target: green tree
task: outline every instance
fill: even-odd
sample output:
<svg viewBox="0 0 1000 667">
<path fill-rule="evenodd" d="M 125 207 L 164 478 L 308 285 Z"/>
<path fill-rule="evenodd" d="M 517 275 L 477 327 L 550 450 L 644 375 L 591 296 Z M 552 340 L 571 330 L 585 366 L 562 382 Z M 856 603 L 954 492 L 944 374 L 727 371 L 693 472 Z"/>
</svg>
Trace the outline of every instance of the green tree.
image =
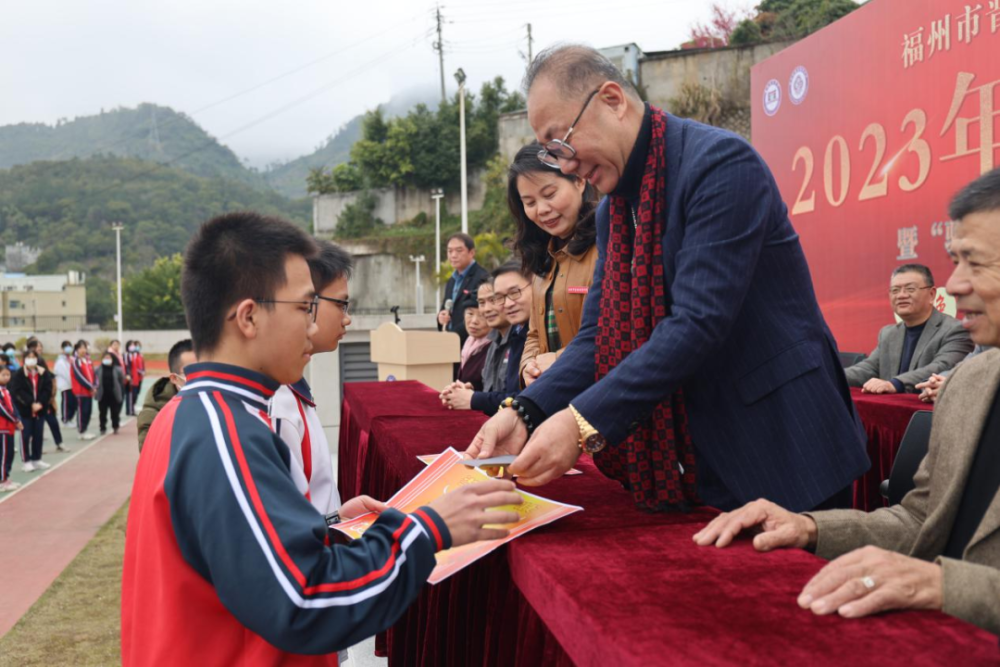
<svg viewBox="0 0 1000 667">
<path fill-rule="evenodd" d="M 153 329 L 175 329 L 184 327 L 185 321 L 180 289 L 182 264 L 184 264 L 180 253 L 157 259 L 151 267 L 131 276 L 123 282 L 123 317 L 130 328 Z"/>
<path fill-rule="evenodd" d="M 347 204 L 338 219 L 335 234 L 336 238 L 358 238 L 371 234 L 377 225 L 383 225 L 382 221 L 374 216 L 374 212 L 377 205 L 377 200 L 371 192 L 365 190 L 353 203 Z"/>
<path fill-rule="evenodd" d="M 104 327 L 113 323 L 117 309 L 116 296 L 114 284 L 107 280 L 99 277 L 91 276 L 86 280 L 86 295 L 87 323 Z"/>
</svg>

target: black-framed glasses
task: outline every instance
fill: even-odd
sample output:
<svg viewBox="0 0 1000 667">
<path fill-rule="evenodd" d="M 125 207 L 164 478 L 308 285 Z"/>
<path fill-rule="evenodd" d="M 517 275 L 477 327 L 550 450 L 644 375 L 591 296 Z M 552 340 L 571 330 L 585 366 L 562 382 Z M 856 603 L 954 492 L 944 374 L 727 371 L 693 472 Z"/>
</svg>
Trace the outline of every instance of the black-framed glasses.
<svg viewBox="0 0 1000 667">
<path fill-rule="evenodd" d="M 340 307 L 344 315 L 349 315 L 350 305 L 351 305 L 349 301 L 326 296 L 317 295 L 317 299 L 330 302 L 335 304 Z"/>
<path fill-rule="evenodd" d="M 921 287 L 910 285 L 908 286 L 898 287 L 894 287 L 889 290 L 890 296 L 894 297 L 903 294 L 907 296 L 912 296 L 920 290 L 931 289 L 935 289 L 935 286 L 921 286 Z"/>
<path fill-rule="evenodd" d="M 559 161 L 573 159 L 576 155 L 576 151 L 568 142 L 571 135 L 594 96 L 600 91 L 600 87 L 589 94 L 584 104 L 579 113 L 572 123 L 563 139 L 554 139 L 547 142 L 538 154 L 539 161 L 552 168 L 559 169 L 560 167 Z"/>
<path fill-rule="evenodd" d="M 491 303 L 496 306 L 503 306 L 506 299 L 509 298 L 511 301 L 516 303 L 520 298 L 524 290 L 528 289 L 528 285 L 521 287 L 516 287 L 512 288 L 505 294 L 495 294 L 487 299 Z"/>
<path fill-rule="evenodd" d="M 301 306 L 307 306 L 305 313 L 312 323 L 316 323 L 318 308 L 319 298 L 318 295 L 313 297 L 310 301 L 273 300 L 254 299 L 255 303 L 266 304 L 293 304 Z"/>
</svg>

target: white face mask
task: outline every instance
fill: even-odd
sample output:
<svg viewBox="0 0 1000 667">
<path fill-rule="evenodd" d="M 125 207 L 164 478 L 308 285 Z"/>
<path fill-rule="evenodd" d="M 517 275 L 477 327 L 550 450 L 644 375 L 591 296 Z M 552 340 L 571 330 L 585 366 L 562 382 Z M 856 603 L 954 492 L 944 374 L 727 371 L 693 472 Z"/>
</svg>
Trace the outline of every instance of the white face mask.
<svg viewBox="0 0 1000 667">
<path fill-rule="evenodd" d="M 36 367 L 38 362 L 36 358 L 29 358 L 25 360 L 24 365 L 28 368 L 32 368 Z"/>
<path fill-rule="evenodd" d="M 68 355 L 72 353 L 73 350 L 71 346 L 65 346 L 63 349 L 64 353 Z"/>
<path fill-rule="evenodd" d="M 108 358 L 106 358 L 102 360 L 102 364 L 105 366 L 110 366 L 113 364 L 113 360 Z"/>
</svg>

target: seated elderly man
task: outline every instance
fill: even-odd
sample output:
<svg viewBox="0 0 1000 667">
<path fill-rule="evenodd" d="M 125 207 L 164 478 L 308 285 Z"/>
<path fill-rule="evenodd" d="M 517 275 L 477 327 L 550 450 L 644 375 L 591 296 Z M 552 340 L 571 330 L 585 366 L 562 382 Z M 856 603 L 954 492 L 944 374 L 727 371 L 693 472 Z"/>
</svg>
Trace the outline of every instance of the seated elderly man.
<svg viewBox="0 0 1000 667">
<path fill-rule="evenodd" d="M 908 264 L 896 268 L 892 273 L 889 293 L 892 309 L 903 322 L 884 327 L 879 334 L 877 347 L 869 357 L 845 370 L 849 384 L 870 393 L 917 393 L 916 385 L 924 381 L 932 375 L 953 368 L 972 350 L 973 345 L 961 324 L 953 317 L 940 313 L 933 305 L 935 294 L 933 277 L 928 267 L 918 264 Z"/>
<path fill-rule="evenodd" d="M 870 512 L 835 510 L 795 514 L 763 499 L 728 514 L 722 514 L 693 537 L 697 545 L 726 547 L 741 530 L 757 529 L 752 545 L 761 552 L 784 547 L 810 548 L 823 558 L 834 558 L 805 587 L 797 602 L 816 613 L 858 617 L 893 609 L 938 609 L 1000 635 L 1000 426 L 1000 350 L 989 350 L 965 362 L 953 372 L 937 402 L 928 452 L 914 478 L 915 487 L 899 505 Z M 952 246 L 957 265 L 947 285 L 964 317 L 962 323 L 977 344 L 1000 345 L 1000 169 L 993 170 L 966 187 L 952 202 L 949 214 L 958 222 Z"/>
</svg>

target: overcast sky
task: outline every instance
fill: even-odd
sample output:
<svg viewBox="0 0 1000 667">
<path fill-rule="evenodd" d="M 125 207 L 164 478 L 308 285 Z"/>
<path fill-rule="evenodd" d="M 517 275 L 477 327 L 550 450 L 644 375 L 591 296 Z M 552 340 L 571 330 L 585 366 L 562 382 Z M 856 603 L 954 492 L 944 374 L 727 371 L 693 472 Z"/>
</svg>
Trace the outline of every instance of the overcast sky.
<svg viewBox="0 0 1000 667">
<path fill-rule="evenodd" d="M 255 167 L 309 153 L 347 120 L 404 90 L 439 85 L 438 55 L 432 50 L 435 4 L 424 0 L 296 0 L 292 2 L 249 0 L 34 0 L 27 2 L 3 0 L 0 27 L 0 125 L 21 122 L 48 122 L 151 101 L 186 113 Z M 692 23 L 709 20 L 711 0 L 508 0 L 453 0 L 443 2 L 446 74 L 449 92 L 456 88 L 452 73 L 462 66 L 473 88 L 500 74 L 515 88 L 525 65 L 518 52 L 527 52 L 525 23 L 532 23 L 536 51 L 559 41 L 579 41 L 599 47 L 635 42 L 645 51 L 674 49 L 685 40 Z M 729 0 L 730 8 L 752 4 Z"/>
</svg>

